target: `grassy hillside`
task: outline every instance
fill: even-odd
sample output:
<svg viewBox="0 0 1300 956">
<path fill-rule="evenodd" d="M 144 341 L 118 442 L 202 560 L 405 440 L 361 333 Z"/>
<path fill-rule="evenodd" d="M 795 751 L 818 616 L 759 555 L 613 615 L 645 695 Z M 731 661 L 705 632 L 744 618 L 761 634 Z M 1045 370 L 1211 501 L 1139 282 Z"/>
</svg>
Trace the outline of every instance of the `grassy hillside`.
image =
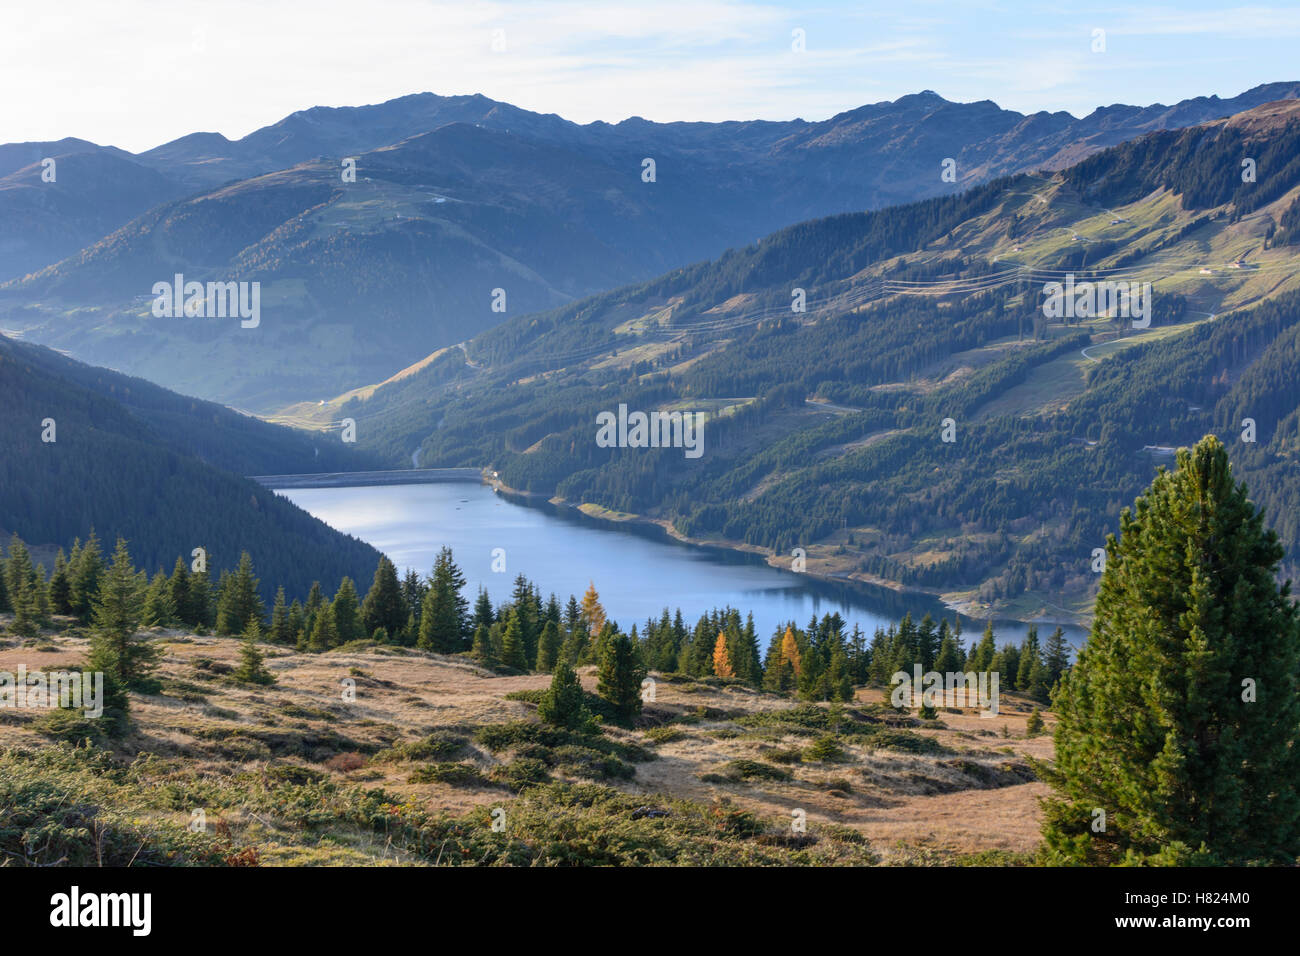
<svg viewBox="0 0 1300 956">
<path fill-rule="evenodd" d="M 395 647 L 343 648 L 316 656 L 264 645 L 276 685 L 250 688 L 230 679 L 239 646 L 236 640 L 153 630 L 151 640 L 163 651 L 158 695 L 131 694 L 134 733 L 118 743 L 59 744 L 49 722 L 30 711 L 5 711 L 0 728 L 0 802 L 10 809 L 0 848 L 34 863 L 225 863 L 233 865 L 692 864 L 796 865 L 1026 863 L 1036 849 L 1039 794 L 1028 759 L 1050 757 L 1051 737 L 1024 735 L 1028 708 L 1006 694 L 998 718 L 983 719 L 972 711 L 940 710 L 938 721 L 924 722 L 887 706 L 879 689 L 859 689 L 856 700 L 836 711 L 758 692 L 726 681 L 659 678 L 656 697 L 634 730 L 607 726 L 595 737 L 541 728 L 533 702 L 549 677 L 497 677 L 466 659 Z M 76 666 L 87 648 L 81 636 L 48 634 L 32 642 L 0 637 L 0 669 Z M 795 810 L 806 812 L 806 834 L 791 830 Z M 355 702 L 342 700 L 343 679 L 355 681 Z M 505 832 L 492 831 L 495 809 L 504 810 Z M 198 810 L 207 829 L 189 831 Z"/>
</svg>

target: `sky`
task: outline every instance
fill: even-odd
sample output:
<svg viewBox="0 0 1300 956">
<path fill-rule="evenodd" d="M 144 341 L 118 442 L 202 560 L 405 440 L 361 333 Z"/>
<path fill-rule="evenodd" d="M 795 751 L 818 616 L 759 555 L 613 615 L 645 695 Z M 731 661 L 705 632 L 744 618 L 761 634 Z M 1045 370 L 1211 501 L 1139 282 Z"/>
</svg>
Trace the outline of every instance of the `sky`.
<svg viewBox="0 0 1300 956">
<path fill-rule="evenodd" d="M 425 91 L 446 95 L 479 93 L 523 108 L 585 122 L 640 116 L 651 120 L 824 119 L 844 110 L 928 89 L 954 101 L 988 100 L 1022 112 L 1065 110 L 1079 116 L 1110 103 L 1169 103 L 1199 95 L 1231 96 L 1264 82 L 1300 79 L 1300 3 L 1234 5 L 1204 0 L 1161 5 L 1057 2 L 1053 0 L 915 0 L 803 3 L 714 0 L 557 0 L 553 2 L 433 2 L 421 0 L 0 0 L 0 142 L 55 140 L 70 135 L 139 152 L 194 131 L 215 131 L 234 139 L 309 106 L 356 106 Z"/>
</svg>

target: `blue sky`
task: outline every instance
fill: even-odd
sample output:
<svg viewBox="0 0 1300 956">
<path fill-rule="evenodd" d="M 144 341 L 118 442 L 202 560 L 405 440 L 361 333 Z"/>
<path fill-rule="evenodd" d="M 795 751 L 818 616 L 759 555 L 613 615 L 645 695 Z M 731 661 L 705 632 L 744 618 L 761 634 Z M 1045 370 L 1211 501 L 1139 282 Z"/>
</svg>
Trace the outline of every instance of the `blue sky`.
<svg viewBox="0 0 1300 956">
<path fill-rule="evenodd" d="M 1300 5 L 1194 2 L 1161 5 L 1052 2 L 856 2 L 795 3 L 682 0 L 438 3 L 424 0 L 7 0 L 0 47 L 0 142 L 51 139 L 72 135 L 139 151 L 199 129 L 235 138 L 312 105 L 360 105 L 415 92 L 474 93 L 582 122 L 641 116 L 655 120 L 822 119 L 841 111 L 928 88 L 958 102 L 989 99 L 1017 111 L 1066 110 L 1080 116 L 1109 103 L 1168 103 L 1198 95 L 1232 96 L 1262 82 L 1300 79 Z M 1105 30 L 1105 52 L 1093 52 L 1094 30 Z M 793 50 L 795 30 L 803 30 L 805 49 Z"/>
</svg>

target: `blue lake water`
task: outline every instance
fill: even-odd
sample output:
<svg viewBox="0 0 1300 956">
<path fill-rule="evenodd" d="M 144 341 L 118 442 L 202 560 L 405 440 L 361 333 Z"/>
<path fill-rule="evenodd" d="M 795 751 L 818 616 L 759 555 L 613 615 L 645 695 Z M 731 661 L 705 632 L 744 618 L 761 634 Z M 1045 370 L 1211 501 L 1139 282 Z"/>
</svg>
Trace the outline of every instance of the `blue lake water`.
<svg viewBox="0 0 1300 956">
<path fill-rule="evenodd" d="M 625 630 L 661 613 L 664 607 L 680 608 L 689 627 L 707 610 L 728 605 L 752 613 L 763 648 L 773 633 L 792 620 L 802 627 L 812 616 L 838 612 L 851 628 L 855 622 L 870 636 L 877 626 L 886 626 L 905 614 L 956 617 L 940 603 L 923 595 L 901 595 L 884 588 L 836 584 L 768 566 L 757 556 L 684 545 L 653 528 L 611 525 L 556 506 L 524 504 L 477 483 L 424 484 L 277 490 L 282 495 L 338 530 L 357 536 L 385 553 L 400 569 L 429 573 L 439 547 L 450 546 L 467 579 L 466 596 L 471 603 L 482 585 L 496 604 L 508 599 L 516 574 L 523 573 L 547 595 L 554 591 L 562 604 L 593 581 L 608 615 Z M 994 626 L 999 641 L 1023 639 L 1025 624 L 999 621 Z M 985 622 L 962 618 L 963 636 L 967 644 L 981 632 Z M 505 572 L 493 571 L 493 550 L 504 549 Z M 1069 641 L 1078 646 L 1085 636 L 1079 628 L 1065 628 Z M 1040 640 L 1053 626 L 1039 625 Z M 370 581 L 356 582 L 363 591 Z"/>
</svg>

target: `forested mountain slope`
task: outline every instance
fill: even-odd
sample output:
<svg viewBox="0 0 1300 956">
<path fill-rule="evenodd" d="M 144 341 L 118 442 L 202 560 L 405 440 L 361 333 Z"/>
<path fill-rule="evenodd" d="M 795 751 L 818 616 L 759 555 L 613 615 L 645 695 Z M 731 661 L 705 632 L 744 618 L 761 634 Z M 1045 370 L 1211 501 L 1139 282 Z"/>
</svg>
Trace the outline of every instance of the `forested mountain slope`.
<svg viewBox="0 0 1300 956">
<path fill-rule="evenodd" d="M 87 537 L 92 529 L 109 548 L 118 535 L 128 539 L 137 562 L 151 572 L 202 546 L 214 581 L 218 570 L 235 567 L 242 550 L 250 551 L 265 582 L 279 582 L 304 598 L 313 581 L 369 576 L 378 557 L 373 547 L 340 533 L 242 475 L 367 467 L 374 459 L 342 444 L 338 436 L 305 436 L 103 369 L 89 368 L 48 350 L 0 338 L 0 528 L 39 548 Z"/>
<path fill-rule="evenodd" d="M 788 566 L 794 548 L 806 550 L 810 570 L 888 580 L 1026 616 L 1086 610 L 1096 578 L 1093 551 L 1174 447 L 1216 431 L 1292 556 L 1300 552 L 1300 248 L 1300 111 L 1289 101 L 1189 130 L 1152 134 L 1051 176 L 1013 176 L 952 197 L 803 223 L 713 261 L 495 328 L 459 348 L 440 351 L 383 387 L 324 406 L 285 411 L 298 424 L 355 416 L 364 444 L 402 465 L 418 444 L 421 465 L 489 465 L 513 488 L 660 521 L 691 537 L 757 547 Z M 596 416 L 622 404 L 633 410 L 683 410 L 706 414 L 704 456 L 689 459 L 680 448 L 600 447 Z M 1146 320 L 1102 306 L 1095 315 L 1045 315 L 1049 282 L 1119 281 L 1152 286 Z M 1254 159 L 1254 181 L 1243 181 L 1244 158 Z M 793 312 L 801 289 L 808 309 Z"/>
</svg>

